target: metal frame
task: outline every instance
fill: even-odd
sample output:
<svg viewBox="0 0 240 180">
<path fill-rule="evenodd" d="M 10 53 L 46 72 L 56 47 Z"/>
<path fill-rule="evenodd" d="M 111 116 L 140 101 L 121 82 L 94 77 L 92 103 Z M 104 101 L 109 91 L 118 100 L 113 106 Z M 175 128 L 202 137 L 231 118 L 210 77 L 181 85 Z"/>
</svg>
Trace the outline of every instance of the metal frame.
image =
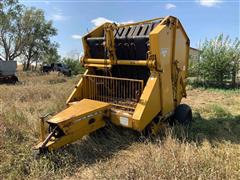
<svg viewBox="0 0 240 180">
<path fill-rule="evenodd" d="M 144 85 L 144 81 L 142 80 L 134 79 L 122 78 L 105 76 L 89 75 L 83 75 L 83 97 L 88 99 L 97 100 L 104 102 L 110 103 L 117 108 L 122 108 L 130 111 L 134 111 L 136 106 L 143 91 Z"/>
<path fill-rule="evenodd" d="M 128 24 L 122 25 L 117 25 L 114 23 L 106 23 L 103 25 L 104 33 L 106 41 L 106 49 L 108 53 L 109 57 L 109 59 L 102 59 L 104 60 L 98 59 L 88 58 L 88 56 L 85 56 L 81 58 L 81 62 L 86 68 L 89 67 L 107 68 L 111 68 L 112 65 L 134 65 L 147 66 L 150 68 L 155 68 L 156 66 L 156 59 L 153 59 L 152 56 L 148 56 L 147 60 L 133 60 L 135 61 L 129 60 L 123 60 L 117 59 L 115 47 L 114 42 L 114 37 L 113 33 L 114 29 L 142 24 L 144 24 L 159 20 L 162 20 L 159 25 L 166 23 L 167 22 L 165 21 L 169 19 L 169 15 L 168 17 L 162 18 L 156 18 L 148 20 L 135 23 Z M 85 51 L 85 55 L 89 54 L 88 51 L 88 46 L 85 40 L 88 36 L 84 36 L 83 39 L 83 43 Z M 97 29 L 93 30 L 90 34 L 94 32 L 94 31 L 98 31 L 98 27 Z"/>
</svg>

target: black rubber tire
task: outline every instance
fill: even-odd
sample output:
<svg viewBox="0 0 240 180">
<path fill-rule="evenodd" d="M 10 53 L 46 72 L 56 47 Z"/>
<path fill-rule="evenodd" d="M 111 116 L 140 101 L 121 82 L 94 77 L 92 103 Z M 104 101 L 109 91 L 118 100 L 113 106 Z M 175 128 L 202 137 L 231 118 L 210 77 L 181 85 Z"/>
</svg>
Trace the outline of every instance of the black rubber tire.
<svg viewBox="0 0 240 180">
<path fill-rule="evenodd" d="M 11 79 L 11 83 L 15 84 L 19 81 L 18 80 L 17 76 L 12 76 Z"/>
<path fill-rule="evenodd" d="M 191 107 L 186 104 L 182 104 L 178 105 L 173 116 L 173 123 L 177 123 L 184 126 L 188 126 L 191 125 L 192 119 L 192 112 Z"/>
</svg>

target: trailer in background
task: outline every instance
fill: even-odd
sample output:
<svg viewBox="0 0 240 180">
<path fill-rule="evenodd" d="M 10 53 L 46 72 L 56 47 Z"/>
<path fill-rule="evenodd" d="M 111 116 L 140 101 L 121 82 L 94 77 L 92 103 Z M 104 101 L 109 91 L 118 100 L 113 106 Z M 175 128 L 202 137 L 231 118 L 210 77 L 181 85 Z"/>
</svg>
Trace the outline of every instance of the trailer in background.
<svg viewBox="0 0 240 180">
<path fill-rule="evenodd" d="M 0 58 L 0 83 L 15 83 L 19 80 L 18 79 L 16 75 L 17 63 L 16 61 L 5 61 Z"/>
</svg>

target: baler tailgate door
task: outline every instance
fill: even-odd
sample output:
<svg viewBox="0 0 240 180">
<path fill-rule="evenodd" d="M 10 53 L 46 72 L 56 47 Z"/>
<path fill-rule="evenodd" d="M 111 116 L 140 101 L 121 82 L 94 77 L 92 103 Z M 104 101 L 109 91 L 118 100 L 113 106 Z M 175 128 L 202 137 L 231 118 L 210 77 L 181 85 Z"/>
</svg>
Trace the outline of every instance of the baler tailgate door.
<svg viewBox="0 0 240 180">
<path fill-rule="evenodd" d="M 47 122 L 51 128 L 48 128 L 56 132 L 50 132 L 47 138 L 37 145 L 36 149 L 52 150 L 56 149 L 66 144 L 71 143 L 96 130 L 105 126 L 104 117 L 108 115 L 109 110 L 111 106 L 109 103 L 102 102 L 94 100 L 87 99 L 83 99 L 82 101 L 76 102 L 50 119 Z"/>
</svg>

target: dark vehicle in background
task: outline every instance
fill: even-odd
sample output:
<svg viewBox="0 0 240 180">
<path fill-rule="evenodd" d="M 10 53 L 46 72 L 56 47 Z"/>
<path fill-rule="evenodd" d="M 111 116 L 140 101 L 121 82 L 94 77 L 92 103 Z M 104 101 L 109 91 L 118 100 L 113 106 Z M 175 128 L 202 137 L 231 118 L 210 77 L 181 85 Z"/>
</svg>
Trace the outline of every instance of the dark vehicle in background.
<svg viewBox="0 0 240 180">
<path fill-rule="evenodd" d="M 4 61 L 0 56 L 0 83 L 14 83 L 14 85 L 17 81 L 18 83 L 18 79 L 16 75 L 17 67 L 17 62 L 15 61 Z"/>
<path fill-rule="evenodd" d="M 42 70 L 43 72 L 48 73 L 52 71 L 56 71 L 61 73 L 67 76 L 71 76 L 72 72 L 71 74 L 71 70 L 66 64 L 62 63 L 53 63 L 49 65 L 43 65 Z"/>
</svg>

